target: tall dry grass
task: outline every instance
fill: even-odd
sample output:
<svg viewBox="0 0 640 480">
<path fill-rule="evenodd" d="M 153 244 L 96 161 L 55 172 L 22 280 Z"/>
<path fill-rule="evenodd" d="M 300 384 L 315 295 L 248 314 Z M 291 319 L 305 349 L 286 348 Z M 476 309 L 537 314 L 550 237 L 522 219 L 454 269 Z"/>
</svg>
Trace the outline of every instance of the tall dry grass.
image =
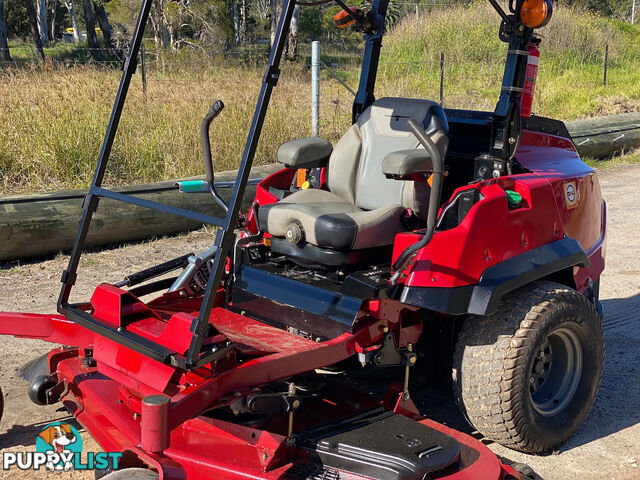
<svg viewBox="0 0 640 480">
<path fill-rule="evenodd" d="M 234 169 L 240 161 L 264 67 L 187 52 L 172 58 L 161 57 L 149 66 L 147 96 L 143 95 L 139 74 L 134 77 L 106 178 L 108 185 L 144 182 L 203 174 L 198 128 L 202 117 L 215 99 L 222 99 L 227 107 L 212 127 L 212 150 L 217 170 Z M 93 66 L 57 67 L 50 64 L 41 68 L 0 70 L 0 194 L 86 187 L 90 181 L 120 78 L 120 70 Z M 446 52 L 444 107 L 493 110 L 499 93 L 506 46 L 497 39 L 498 17 L 485 3 L 451 9 L 435 10 L 426 18 L 407 17 L 385 38 L 376 95 L 438 99 L 440 51 Z M 558 8 L 550 25 L 542 30 L 542 56 L 533 112 L 565 120 L 637 109 L 640 104 L 640 34 L 638 28 L 575 10 Z M 310 76 L 306 58 L 298 62 L 284 62 L 280 81 L 275 91 L 255 160 L 257 164 L 273 162 L 278 145 L 289 139 L 310 135 Z M 321 87 L 321 135 L 334 142 L 349 126 L 352 97 L 345 89 L 323 71 Z M 333 67 L 355 88 L 358 80 L 358 67 L 347 63 Z M 609 85 L 602 86 L 604 44 L 610 43 Z"/>
<path fill-rule="evenodd" d="M 259 68 L 237 66 L 232 68 L 193 68 L 189 71 L 163 73 L 158 71 L 149 71 L 146 97 L 142 92 L 141 79 L 136 75 L 131 86 L 114 146 L 106 177 L 106 184 L 145 182 L 203 174 L 199 132 L 201 119 L 215 99 L 224 100 L 226 107 L 211 128 L 213 156 L 217 170 L 237 168 L 243 150 L 263 73 Z M 55 68 L 3 71 L 0 75 L 0 193 L 86 187 L 90 180 L 108 122 L 120 75 L 119 71 L 87 66 L 69 68 Z M 310 134 L 309 78 L 305 68 L 295 64 L 287 64 L 282 79 L 275 90 L 256 157 L 256 164 L 273 162 L 276 149 L 283 141 Z M 332 140 L 349 125 L 349 97 L 335 86 L 333 94 L 325 87 L 321 105 L 323 134 Z"/>
</svg>

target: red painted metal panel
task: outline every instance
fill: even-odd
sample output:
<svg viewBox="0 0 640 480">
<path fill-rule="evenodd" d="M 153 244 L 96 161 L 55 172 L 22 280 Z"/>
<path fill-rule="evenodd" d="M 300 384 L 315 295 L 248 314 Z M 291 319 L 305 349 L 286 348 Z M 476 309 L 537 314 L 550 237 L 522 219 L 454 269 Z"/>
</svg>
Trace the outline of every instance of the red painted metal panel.
<svg viewBox="0 0 640 480">
<path fill-rule="evenodd" d="M 471 208 L 458 227 L 435 233 L 431 242 L 417 253 L 405 282 L 408 286 L 453 287 L 477 283 L 485 269 L 519 254 L 562 238 L 564 233 L 550 183 L 536 174 L 521 174 L 489 181 L 456 190 L 454 195 L 466 188 L 477 188 L 484 197 Z M 394 249 L 394 259 L 405 248 L 419 239 L 419 235 L 412 233 L 397 234 Z M 521 194 L 523 200 L 521 208 L 509 210 L 505 189 L 514 190 Z"/>
<path fill-rule="evenodd" d="M 296 349 L 315 348 L 316 343 L 285 331 L 267 325 L 263 323 L 241 315 L 236 314 L 228 310 L 219 307 L 213 309 L 210 318 L 210 323 L 221 333 L 231 341 L 246 345 L 264 353 L 272 353 L 285 351 L 291 349 Z"/>
<path fill-rule="evenodd" d="M 55 343 L 83 347 L 91 347 L 94 340 L 94 333 L 59 315 L 51 314 L 16 313 L 8 312 L 0 312 L 0 335 L 11 335 L 16 337 L 33 338 Z"/>
<path fill-rule="evenodd" d="M 192 416 L 174 428 L 170 437 L 170 446 L 162 452 L 153 453 L 140 448 L 141 431 L 140 427 L 141 417 L 129 407 L 130 403 L 122 399 L 122 388 L 118 382 L 95 373 L 95 369 L 86 368 L 77 357 L 61 361 L 58 367 L 58 375 L 69 382 L 69 392 L 63 398 L 64 403 L 105 451 L 130 451 L 154 468 L 160 471 L 163 479 L 200 479 L 205 478 L 230 480 L 239 479 L 280 479 L 292 465 L 303 460 L 307 455 L 293 447 L 287 447 L 285 436 L 268 430 L 250 427 L 210 418 Z M 464 454 L 461 458 L 462 471 L 455 472 L 448 470 L 440 478 L 450 480 L 501 480 L 506 470 L 492 452 L 480 442 L 466 435 L 427 419 L 415 417 L 420 422 L 452 436 L 463 445 Z M 332 410 L 349 412 L 349 405 L 327 404 Z M 346 473 L 343 478 L 350 480 L 363 479 L 364 477 Z M 365 408 L 369 408 L 365 394 L 361 399 Z"/>
</svg>

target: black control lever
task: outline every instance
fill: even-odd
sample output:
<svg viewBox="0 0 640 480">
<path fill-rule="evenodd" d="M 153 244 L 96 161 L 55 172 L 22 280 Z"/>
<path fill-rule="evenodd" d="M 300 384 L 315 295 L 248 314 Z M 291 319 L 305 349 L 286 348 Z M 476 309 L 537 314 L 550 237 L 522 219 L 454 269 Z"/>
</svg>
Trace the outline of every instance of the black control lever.
<svg viewBox="0 0 640 480">
<path fill-rule="evenodd" d="M 414 244 L 406 248 L 398 257 L 392 266 L 395 272 L 390 283 L 395 284 L 401 275 L 411 257 L 420 249 L 426 246 L 431 240 L 435 232 L 438 211 L 444 171 L 443 159 L 437 147 L 422 127 L 412 117 L 407 123 L 410 130 L 430 156 L 433 164 L 433 176 L 430 194 L 427 221 L 427 227 L 423 238 Z"/>
<path fill-rule="evenodd" d="M 220 113 L 224 108 L 224 103 L 220 100 L 216 100 L 213 104 L 204 118 L 201 125 L 201 140 L 206 176 L 206 180 L 209 186 L 210 191 L 216 201 L 223 209 L 228 214 L 228 206 L 216 190 L 214 184 L 214 173 L 211 150 L 209 129 L 212 122 Z"/>
</svg>

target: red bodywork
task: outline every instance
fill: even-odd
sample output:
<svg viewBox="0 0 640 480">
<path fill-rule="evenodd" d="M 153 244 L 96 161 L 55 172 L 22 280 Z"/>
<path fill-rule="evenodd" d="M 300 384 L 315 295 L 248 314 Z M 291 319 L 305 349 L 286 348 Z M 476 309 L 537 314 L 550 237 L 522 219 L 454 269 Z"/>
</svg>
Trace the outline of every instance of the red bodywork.
<svg viewBox="0 0 640 480">
<path fill-rule="evenodd" d="M 581 161 L 572 142 L 562 137 L 525 130 L 516 157 L 519 163 L 530 172 L 502 177 L 457 188 L 451 198 L 463 190 L 476 189 L 485 197 L 473 206 L 458 227 L 449 230 L 437 232 L 429 244 L 418 252 L 406 273 L 405 285 L 415 287 L 457 287 L 477 284 L 484 270 L 517 255 L 568 236 L 577 240 L 585 251 L 591 263 L 588 268 L 575 267 L 573 273 L 576 289 L 581 292 L 598 279 L 604 267 L 606 210 L 595 171 Z M 268 191 L 270 186 L 287 189 L 296 172 L 285 169 L 272 174 L 258 186 L 256 200 L 260 205 L 274 202 L 278 199 Z M 392 262 L 403 251 L 422 237 L 420 233 L 407 232 L 399 234 L 395 238 Z M 505 190 L 513 190 L 520 194 L 523 200 L 520 208 L 509 210 Z M 567 205 L 566 189 L 571 183 L 575 186 L 577 198 L 574 205 Z M 255 229 L 254 219 L 250 216 L 249 227 Z"/>
<path fill-rule="evenodd" d="M 307 453 L 287 443 L 287 426 L 285 414 L 274 417 L 258 428 L 202 415 L 207 410 L 225 405 L 263 385 L 346 359 L 357 351 L 378 344 L 385 329 L 398 330 L 397 306 L 388 301 L 371 301 L 363 312 L 362 327 L 354 334 L 345 334 L 326 342 L 312 342 L 218 307 L 212 310 L 211 324 L 238 347 L 228 356 L 191 373 L 160 364 L 74 324 L 58 315 L 0 313 L 0 334 L 34 338 L 77 346 L 52 350 L 49 355 L 49 368 L 63 389 L 60 400 L 106 451 L 125 452 L 121 467 L 146 465 L 158 471 L 161 479 L 286 479 L 293 466 L 310 464 Z M 381 405 L 454 437 L 462 445 L 458 463 L 440 472 L 442 479 L 465 480 L 524 478 L 510 467 L 503 465 L 484 444 L 466 435 L 419 416 L 411 401 L 397 400 L 399 389 L 394 385 L 383 402 L 341 383 L 308 403 L 295 417 L 296 430 L 329 423 Z M 180 345 L 189 330 L 180 331 L 179 325 L 190 315 L 176 311 L 183 307 L 193 308 L 192 301 L 182 305 L 175 295 L 168 294 L 146 305 L 136 300 L 132 303 L 131 294 L 108 285 L 100 285 L 91 300 L 95 316 L 106 322 L 120 324 L 133 321 L 130 317 L 134 311 L 138 317 L 130 326 L 131 330 L 165 345 Z M 170 399 L 169 410 L 163 414 L 144 407 L 143 397 L 162 393 Z M 343 472 L 345 480 L 367 478 Z M 236 361 L 236 353 L 249 357 L 241 364 Z M 83 361 L 92 351 L 95 362 Z"/>
<path fill-rule="evenodd" d="M 402 326 L 402 313 L 412 309 L 395 300 L 365 300 L 351 332 L 323 342 L 311 341 L 223 308 L 223 290 L 219 290 L 209 321 L 217 333 L 204 344 L 234 343 L 223 357 L 192 372 L 160 363 L 56 315 L 0 313 L 0 334 L 34 338 L 75 347 L 54 349 L 49 355 L 49 367 L 62 392 L 60 400 L 105 450 L 126 452 L 121 466 L 148 465 L 167 479 L 285 479 L 293 466 L 309 464 L 308 453 L 287 441 L 287 414 L 279 414 L 257 426 L 242 425 L 232 418 L 222 419 L 205 413 L 221 408 L 266 385 L 347 359 L 357 353 L 379 349 L 385 331 L 396 332 L 400 345 L 416 342 L 421 326 Z M 465 189 L 478 189 L 484 198 L 473 206 L 459 226 L 436 234 L 430 244 L 418 252 L 405 277 L 407 286 L 451 287 L 476 284 L 485 269 L 528 250 L 567 236 L 577 239 L 592 261 L 588 268 L 574 268 L 575 286 L 581 291 L 598 278 L 604 266 L 604 206 L 594 171 L 581 162 L 571 142 L 559 137 L 526 131 L 516 158 L 529 172 L 458 188 L 454 194 Z M 199 298 L 182 298 L 179 292 L 167 293 L 145 304 L 130 293 L 110 285 L 100 285 L 85 308 L 103 323 L 128 330 L 180 354 L 188 348 L 191 335 L 189 327 L 200 306 Z M 437 478 L 453 480 L 495 480 L 524 477 L 502 463 L 483 443 L 418 415 L 414 405 L 392 389 L 382 405 L 454 437 L 462 445 L 458 463 L 439 472 Z M 380 405 L 379 400 L 341 384 L 312 399 L 295 416 L 293 431 L 338 420 Z M 260 183 L 256 199 L 260 205 L 276 201 L 267 187 L 289 188 L 296 171 L 283 169 Z M 411 232 L 397 235 L 393 257 L 421 237 Z M 153 407 L 143 402 L 144 396 L 162 394 L 169 398 L 168 408 Z M 509 210 L 505 190 L 516 190 L 523 198 L 520 208 Z M 573 184 L 578 198 L 571 206 L 566 201 L 566 185 Z M 343 479 L 364 479 L 357 475 L 345 473 Z M 249 229 L 255 228 L 254 219 L 249 215 Z"/>
</svg>

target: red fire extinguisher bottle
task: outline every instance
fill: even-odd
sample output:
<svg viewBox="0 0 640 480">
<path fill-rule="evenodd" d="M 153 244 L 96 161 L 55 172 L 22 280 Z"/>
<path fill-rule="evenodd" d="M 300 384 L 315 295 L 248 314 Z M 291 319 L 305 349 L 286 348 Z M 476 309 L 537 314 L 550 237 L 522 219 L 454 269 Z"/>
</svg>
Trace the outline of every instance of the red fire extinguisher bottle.
<svg viewBox="0 0 640 480">
<path fill-rule="evenodd" d="M 522 118 L 528 118 L 531 116 L 533 100 L 536 82 L 540 52 L 538 48 L 539 39 L 535 39 L 528 45 L 528 57 L 523 88 L 520 101 L 520 110 Z"/>
</svg>

